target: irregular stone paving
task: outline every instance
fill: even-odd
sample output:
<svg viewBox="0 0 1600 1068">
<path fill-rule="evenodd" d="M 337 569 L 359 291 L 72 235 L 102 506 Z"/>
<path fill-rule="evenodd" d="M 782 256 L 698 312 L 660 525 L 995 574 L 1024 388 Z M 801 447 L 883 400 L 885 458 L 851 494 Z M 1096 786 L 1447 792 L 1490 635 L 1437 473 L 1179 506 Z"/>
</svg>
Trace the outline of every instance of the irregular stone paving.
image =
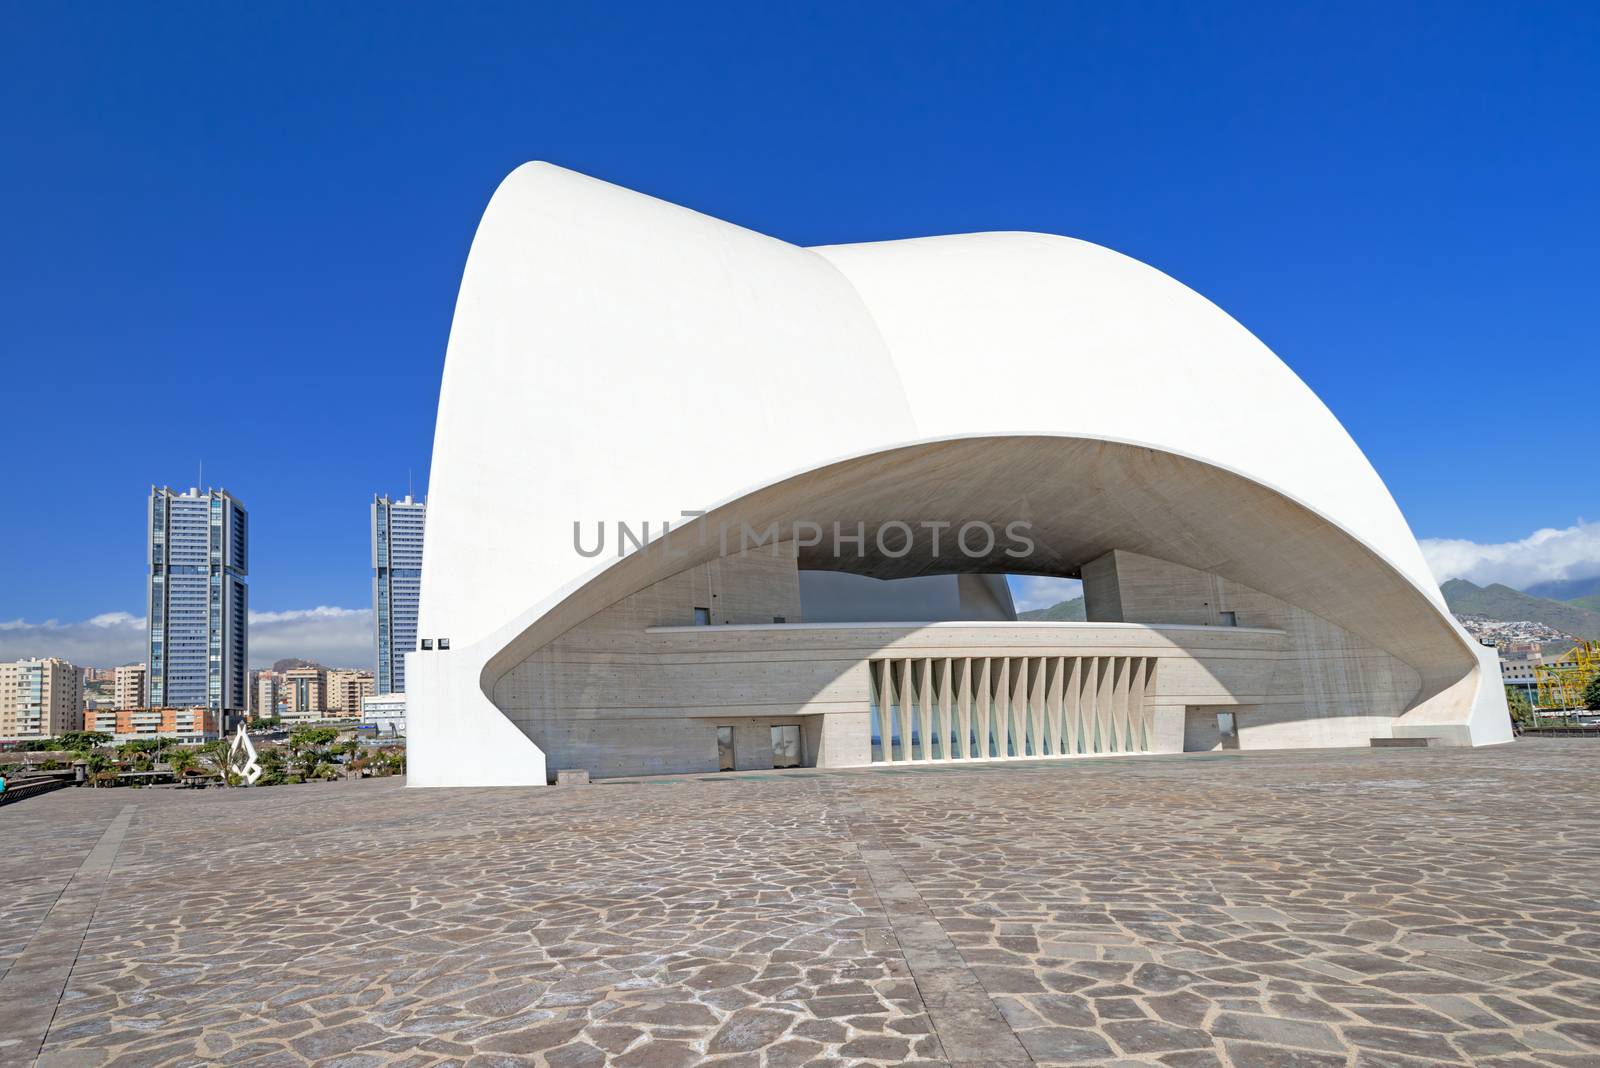
<svg viewBox="0 0 1600 1068">
<path fill-rule="evenodd" d="M 233 791 L 66 790 L 0 809 L 0 968 L 17 958 L 76 869 L 124 805 L 138 805 L 42 1046 L 41 1065 L 432 1065 L 660 1068 L 704 1064 L 754 1068 L 917 1063 L 1158 1064 L 1172 1066 L 1600 1065 L 1600 744 L 1575 738 L 1483 749 L 1258 753 L 854 772 L 708 776 L 543 790 L 406 791 L 394 780 Z M 31 1063 L 34 1051 L 0 1045 L 0 1063 Z"/>
</svg>

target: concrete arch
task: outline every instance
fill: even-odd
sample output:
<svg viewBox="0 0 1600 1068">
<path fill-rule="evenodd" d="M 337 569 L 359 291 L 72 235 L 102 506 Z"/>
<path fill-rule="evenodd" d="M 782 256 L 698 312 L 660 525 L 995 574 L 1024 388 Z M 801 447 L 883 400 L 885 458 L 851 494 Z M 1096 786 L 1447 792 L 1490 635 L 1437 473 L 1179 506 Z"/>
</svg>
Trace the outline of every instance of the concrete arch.
<svg viewBox="0 0 1600 1068">
<path fill-rule="evenodd" d="M 715 507 L 701 521 L 710 528 L 766 530 L 802 519 L 822 525 L 866 523 L 867 551 L 860 559 L 830 560 L 827 545 L 799 552 L 801 568 L 848 570 L 881 578 L 944 573 L 1020 572 L 1068 576 L 1104 553 L 1118 548 L 1224 576 L 1323 617 L 1415 667 L 1425 680 L 1414 704 L 1424 704 L 1471 674 L 1479 666 L 1473 645 L 1398 568 L 1343 528 L 1280 491 L 1215 464 L 1138 444 L 1068 436 L 1011 435 L 952 438 L 875 451 L 786 478 Z M 536 608 L 490 643 L 498 648 L 484 665 L 480 683 L 487 694 L 509 667 L 601 609 L 674 574 L 722 555 L 720 538 L 698 545 L 662 543 L 608 563 L 556 603 Z M 1009 558 L 1000 547 L 982 559 L 930 552 L 931 533 L 920 534 L 918 551 L 899 558 L 884 557 L 874 549 L 876 524 L 892 519 L 957 523 L 978 520 L 1000 529 L 1019 517 L 1028 520 L 1039 551 L 1027 560 Z"/>
</svg>

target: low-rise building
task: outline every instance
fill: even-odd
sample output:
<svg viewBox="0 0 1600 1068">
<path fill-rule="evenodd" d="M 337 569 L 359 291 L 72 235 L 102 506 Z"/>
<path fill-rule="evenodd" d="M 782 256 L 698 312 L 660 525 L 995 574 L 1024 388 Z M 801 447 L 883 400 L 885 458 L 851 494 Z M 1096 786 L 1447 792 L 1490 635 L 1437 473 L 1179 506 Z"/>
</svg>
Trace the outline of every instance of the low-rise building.
<svg viewBox="0 0 1600 1068">
<path fill-rule="evenodd" d="M 1504 685 L 1522 692 L 1531 705 L 1536 703 L 1537 693 L 1537 669 L 1544 662 L 1537 645 L 1526 645 L 1519 643 L 1501 649 L 1498 654 Z"/>
<path fill-rule="evenodd" d="M 366 696 L 362 701 L 361 710 L 362 724 L 374 726 L 378 738 L 403 737 L 406 733 L 406 696 L 403 692 Z"/>
<path fill-rule="evenodd" d="M 44 739 L 83 729 L 83 674 L 75 665 L 57 658 L 22 660 L 0 664 L 0 739 Z"/>
<path fill-rule="evenodd" d="M 90 710 L 85 713 L 86 730 L 111 734 L 115 743 L 144 739 L 167 738 L 183 743 L 202 743 L 220 738 L 220 711 L 198 706 L 187 708 L 141 708 L 106 710 Z"/>
</svg>

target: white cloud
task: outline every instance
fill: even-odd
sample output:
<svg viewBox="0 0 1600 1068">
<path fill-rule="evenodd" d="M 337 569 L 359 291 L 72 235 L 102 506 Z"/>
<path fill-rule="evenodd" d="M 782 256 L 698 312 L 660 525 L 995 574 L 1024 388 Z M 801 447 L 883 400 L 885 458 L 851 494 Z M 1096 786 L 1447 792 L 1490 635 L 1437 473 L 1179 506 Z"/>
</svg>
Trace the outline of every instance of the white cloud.
<svg viewBox="0 0 1600 1068">
<path fill-rule="evenodd" d="M 370 616 L 370 609 L 350 609 L 328 606 L 319 606 L 315 608 L 270 612 L 252 611 L 249 616 L 251 625 L 283 623 L 311 620 L 349 619 L 353 617 Z"/>
<path fill-rule="evenodd" d="M 250 640 L 250 659 L 253 667 L 268 667 L 276 660 L 296 657 L 312 660 L 330 667 L 351 667 L 372 668 L 375 658 L 372 610 L 319 606 L 313 609 L 251 613 Z"/>
<path fill-rule="evenodd" d="M 1080 580 L 1037 576 L 1007 576 L 1016 610 L 1021 612 L 1052 607 L 1056 604 L 1082 595 L 1082 584 Z"/>
<path fill-rule="evenodd" d="M 110 667 L 122 664 L 142 662 L 146 656 L 146 620 L 124 612 L 102 613 L 84 621 L 64 623 L 54 619 L 41 622 L 19 620 L 0 622 L 0 661 L 10 661 L 30 657 L 60 657 L 80 666 Z"/>
<path fill-rule="evenodd" d="M 296 657 L 316 661 L 331 667 L 370 667 L 373 661 L 372 610 L 320 606 L 310 609 L 250 613 L 250 666 L 269 667 L 275 660 Z M 143 661 L 146 657 L 146 620 L 124 612 L 107 612 L 79 622 L 0 620 L 0 661 L 49 656 L 61 657 L 81 666 L 106 667 Z"/>
<path fill-rule="evenodd" d="M 1519 541 L 1483 544 L 1461 539 L 1423 539 L 1420 544 L 1430 567 L 1439 583 L 1459 577 L 1480 585 L 1501 583 L 1518 590 L 1541 582 L 1566 579 L 1582 579 L 1600 576 L 1600 525 L 1579 520 L 1576 525 L 1563 529 L 1542 529 Z"/>
</svg>

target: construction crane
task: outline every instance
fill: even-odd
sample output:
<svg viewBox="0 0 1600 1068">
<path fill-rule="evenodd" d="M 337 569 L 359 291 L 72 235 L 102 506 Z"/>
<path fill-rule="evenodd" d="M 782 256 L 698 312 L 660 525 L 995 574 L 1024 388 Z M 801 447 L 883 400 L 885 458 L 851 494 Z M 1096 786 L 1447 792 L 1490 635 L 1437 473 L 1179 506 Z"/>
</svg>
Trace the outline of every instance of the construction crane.
<svg viewBox="0 0 1600 1068">
<path fill-rule="evenodd" d="M 1583 709 L 1584 705 L 1583 693 L 1590 681 L 1600 674 L 1600 641 L 1583 641 L 1554 661 L 1536 666 L 1537 708 L 1549 710 Z"/>
</svg>

